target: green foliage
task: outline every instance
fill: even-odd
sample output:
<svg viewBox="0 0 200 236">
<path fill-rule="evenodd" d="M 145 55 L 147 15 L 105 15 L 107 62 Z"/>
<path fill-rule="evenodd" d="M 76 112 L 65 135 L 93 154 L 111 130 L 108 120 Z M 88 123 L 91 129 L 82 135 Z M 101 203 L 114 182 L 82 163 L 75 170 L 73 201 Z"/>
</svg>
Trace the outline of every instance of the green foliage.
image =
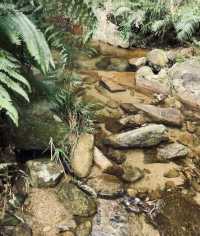
<svg viewBox="0 0 200 236">
<path fill-rule="evenodd" d="M 130 41 L 138 43 L 139 42 L 147 43 L 153 41 L 162 42 L 168 38 L 181 42 L 192 41 L 194 37 L 198 38 L 199 35 L 198 32 L 200 28 L 200 4 L 199 0 L 193 1 L 181 1 L 181 4 L 177 5 L 177 1 L 161 0 L 128 0 L 126 1 L 113 1 L 113 7 L 112 11 L 113 13 L 111 18 L 112 22 L 118 26 L 121 33 L 124 38 L 130 39 Z"/>
<path fill-rule="evenodd" d="M 93 106 L 94 105 L 83 102 L 80 98 L 77 97 L 76 92 L 76 88 L 80 86 L 81 82 L 78 76 L 74 74 L 69 74 L 65 79 L 65 88 L 67 89 L 62 89 L 58 91 L 58 92 L 53 100 L 54 108 L 53 107 L 54 110 L 62 119 L 63 120 L 67 122 L 70 131 L 75 134 L 78 135 L 81 133 L 88 132 L 92 132 L 93 130 Z"/>
<path fill-rule="evenodd" d="M 27 101 L 29 101 L 28 94 L 27 92 L 30 92 L 30 86 L 28 82 L 20 73 L 20 63 L 24 64 L 28 63 L 32 63 L 38 67 L 43 73 L 47 73 L 48 70 L 52 67 L 54 67 L 54 65 L 50 50 L 42 32 L 38 30 L 34 24 L 29 20 L 29 18 L 16 8 L 18 4 L 14 5 L 12 1 L 7 0 L 0 4 L 0 30 L 1 36 L 0 41 L 1 45 L 0 52 L 0 111 L 6 111 L 6 113 L 14 123 L 17 127 L 18 123 L 18 113 L 13 102 L 11 95 L 18 95 L 22 97 Z"/>
</svg>

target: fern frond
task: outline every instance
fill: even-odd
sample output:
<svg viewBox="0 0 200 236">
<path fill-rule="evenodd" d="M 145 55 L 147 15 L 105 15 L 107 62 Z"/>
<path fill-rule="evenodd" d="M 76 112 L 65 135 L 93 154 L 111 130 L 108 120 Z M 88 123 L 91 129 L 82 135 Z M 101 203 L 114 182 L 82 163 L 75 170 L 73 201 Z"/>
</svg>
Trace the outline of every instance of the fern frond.
<svg viewBox="0 0 200 236">
<path fill-rule="evenodd" d="M 0 7 L 0 28 L 1 36 L 7 38 L 12 43 L 18 45 L 25 43 L 27 49 L 31 56 L 33 57 L 37 64 L 41 69 L 44 74 L 49 70 L 51 66 L 54 67 L 54 65 L 50 50 L 43 35 L 27 17 L 21 12 L 15 9 L 13 5 L 1 4 Z M 5 5 L 7 9 L 7 12 L 5 12 Z"/>
</svg>

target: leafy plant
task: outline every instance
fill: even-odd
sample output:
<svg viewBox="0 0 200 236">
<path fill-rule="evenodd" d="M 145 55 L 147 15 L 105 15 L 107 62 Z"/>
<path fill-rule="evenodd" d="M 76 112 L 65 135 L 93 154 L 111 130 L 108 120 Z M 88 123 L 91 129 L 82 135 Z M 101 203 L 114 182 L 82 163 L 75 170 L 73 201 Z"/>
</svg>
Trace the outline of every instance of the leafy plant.
<svg viewBox="0 0 200 236">
<path fill-rule="evenodd" d="M 21 75 L 20 70 L 20 65 L 26 65 L 27 63 L 31 63 L 38 67 L 43 73 L 47 73 L 48 70 L 52 67 L 54 67 L 54 65 L 50 50 L 42 32 L 38 30 L 34 24 L 30 21 L 28 17 L 21 12 L 22 11 L 16 9 L 16 6 L 10 3 L 12 1 L 3 1 L 5 2 L 0 4 L 0 28 L 1 38 L 0 40 L 2 49 L 0 53 L 0 111 L 4 110 L 8 116 L 9 116 L 16 126 L 18 125 L 18 113 L 11 97 L 11 93 L 19 95 L 29 102 L 28 93 L 26 92 L 30 92 L 30 86 L 27 80 Z"/>
</svg>

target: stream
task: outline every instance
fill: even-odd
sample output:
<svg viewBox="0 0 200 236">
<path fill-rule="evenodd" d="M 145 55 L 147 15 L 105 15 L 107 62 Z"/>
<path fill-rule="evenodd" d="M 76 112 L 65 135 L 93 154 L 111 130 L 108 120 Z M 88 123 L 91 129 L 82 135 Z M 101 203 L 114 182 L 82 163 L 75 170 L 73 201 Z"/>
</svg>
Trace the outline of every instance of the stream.
<svg viewBox="0 0 200 236">
<path fill-rule="evenodd" d="M 0 221 L 0 235 L 33 236 L 138 236 L 200 236 L 200 164 L 199 160 L 200 152 L 200 116 L 198 112 L 200 98 L 199 91 L 200 82 L 194 78 L 199 77 L 200 67 L 197 62 L 187 62 L 190 58 L 194 59 L 189 50 L 177 49 L 153 52 L 149 49 L 119 49 L 98 41 L 91 44 L 101 53 L 92 59 L 81 52 L 75 60 L 75 72 L 80 75 L 82 83 L 82 89 L 76 93 L 83 101 L 92 103 L 96 105 L 95 123 L 95 134 L 86 134 L 81 136 L 74 152 L 74 158 L 72 162 L 72 168 L 80 183 L 79 185 L 70 174 L 64 175 L 62 168 L 54 162 L 50 162 L 50 153 L 43 153 L 49 142 L 49 137 L 53 137 L 55 143 L 66 135 L 67 129 L 57 116 L 52 115 L 49 104 L 43 96 L 37 99 L 25 111 L 20 128 L 16 131 L 13 139 L 16 147 L 15 152 L 20 163 L 19 170 L 23 170 L 23 176 L 18 175 L 13 181 L 17 183 L 14 191 L 19 196 L 24 196 L 25 202 L 17 207 L 17 211 L 8 212 L 7 218 Z M 183 56 L 187 55 L 186 60 L 174 67 L 176 54 Z M 23 187 L 27 180 L 32 186 L 28 190 Z M 183 67 L 187 72 L 182 76 Z M 184 78 L 183 83 L 180 78 Z"/>
</svg>

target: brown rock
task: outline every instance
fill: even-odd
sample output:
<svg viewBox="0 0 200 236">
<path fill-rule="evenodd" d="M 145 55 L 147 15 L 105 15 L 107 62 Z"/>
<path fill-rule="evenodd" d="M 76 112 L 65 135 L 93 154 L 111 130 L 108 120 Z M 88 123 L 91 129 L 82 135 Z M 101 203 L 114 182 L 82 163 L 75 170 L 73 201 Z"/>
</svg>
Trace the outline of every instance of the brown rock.
<svg viewBox="0 0 200 236">
<path fill-rule="evenodd" d="M 111 161 L 108 160 L 100 150 L 96 147 L 94 149 L 94 163 L 102 170 L 104 170 L 110 167 L 112 167 L 112 165 Z"/>
<path fill-rule="evenodd" d="M 113 81 L 122 86 L 129 88 L 134 88 L 135 86 L 135 73 L 133 72 L 118 72 L 112 71 L 108 72 L 104 71 L 98 71 L 98 75 L 101 79 L 102 78 L 104 77 L 112 79 Z"/>
<path fill-rule="evenodd" d="M 101 82 L 110 92 L 121 92 L 126 90 L 125 88 L 118 84 L 110 78 L 104 77 L 102 77 Z"/>
</svg>

